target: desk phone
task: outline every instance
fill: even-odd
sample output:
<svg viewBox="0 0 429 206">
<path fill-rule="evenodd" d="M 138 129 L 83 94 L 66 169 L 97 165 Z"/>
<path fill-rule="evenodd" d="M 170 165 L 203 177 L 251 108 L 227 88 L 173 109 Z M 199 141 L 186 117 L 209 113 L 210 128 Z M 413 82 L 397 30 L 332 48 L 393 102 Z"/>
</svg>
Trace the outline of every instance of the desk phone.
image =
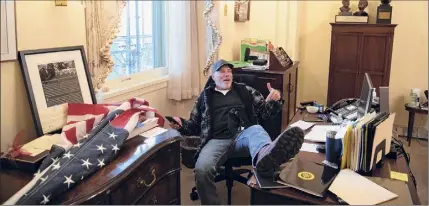
<svg viewBox="0 0 429 206">
<path fill-rule="evenodd" d="M 350 98 L 348 99 L 344 99 L 337 102 L 332 106 L 326 110 L 327 112 L 330 116 L 330 120 L 334 123 L 341 123 L 343 119 L 345 119 L 353 121 L 357 119 L 358 113 L 358 109 L 359 103 L 358 99 Z"/>
</svg>

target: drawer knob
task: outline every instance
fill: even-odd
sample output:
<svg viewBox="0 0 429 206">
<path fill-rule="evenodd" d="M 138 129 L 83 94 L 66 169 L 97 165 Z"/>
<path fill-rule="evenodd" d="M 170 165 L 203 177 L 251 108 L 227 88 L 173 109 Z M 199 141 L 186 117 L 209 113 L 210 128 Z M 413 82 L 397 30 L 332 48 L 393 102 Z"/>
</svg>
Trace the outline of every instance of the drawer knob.
<svg viewBox="0 0 429 206">
<path fill-rule="evenodd" d="M 155 172 L 156 174 L 156 171 L 154 167 L 152 167 L 151 171 L 152 177 L 153 175 L 153 179 L 148 185 L 146 182 L 143 178 L 139 178 L 138 181 L 138 186 L 145 185 L 147 187 L 151 187 L 155 182 L 157 178 Z"/>
<path fill-rule="evenodd" d="M 151 200 L 151 205 L 155 205 L 157 203 L 157 199 L 156 196 L 153 196 Z"/>
</svg>

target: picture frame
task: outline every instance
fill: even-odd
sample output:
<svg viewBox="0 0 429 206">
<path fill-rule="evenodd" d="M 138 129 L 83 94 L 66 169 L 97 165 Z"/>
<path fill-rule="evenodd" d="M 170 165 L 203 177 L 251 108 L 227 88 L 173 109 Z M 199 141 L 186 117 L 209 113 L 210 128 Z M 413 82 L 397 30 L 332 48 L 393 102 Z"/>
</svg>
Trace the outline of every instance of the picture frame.
<svg viewBox="0 0 429 206">
<path fill-rule="evenodd" d="M 18 60 L 20 65 L 31 110 L 37 135 L 42 136 L 46 134 L 58 132 L 67 122 L 67 103 L 84 103 L 95 104 L 96 100 L 90 74 L 88 69 L 86 57 L 83 45 L 78 46 L 62 47 L 32 50 L 18 51 Z"/>
<path fill-rule="evenodd" d="M 3 63 L 3 61 L 9 61 L 17 59 L 17 51 L 16 32 L 15 9 L 15 1 L 11 0 L 0 0 L 0 11 L 1 9 L 0 15 L 1 33 L 0 38 L 1 36 L 1 42 L 0 47 L 1 55 L 0 59 Z"/>
<path fill-rule="evenodd" d="M 239 22 L 249 21 L 250 17 L 250 0 L 235 0 L 234 5 L 234 21 Z"/>
</svg>

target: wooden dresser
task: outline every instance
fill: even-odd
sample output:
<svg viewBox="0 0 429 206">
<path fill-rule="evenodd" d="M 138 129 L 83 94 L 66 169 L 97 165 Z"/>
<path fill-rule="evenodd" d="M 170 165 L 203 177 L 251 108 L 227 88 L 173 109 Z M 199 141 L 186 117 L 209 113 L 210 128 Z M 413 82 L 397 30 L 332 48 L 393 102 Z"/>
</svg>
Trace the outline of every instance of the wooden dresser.
<svg viewBox="0 0 429 206">
<path fill-rule="evenodd" d="M 332 28 L 331 39 L 330 64 L 329 72 L 328 95 L 328 106 L 344 98 L 359 98 L 361 87 L 365 73 L 369 74 L 373 84 L 379 94 L 378 88 L 381 86 L 389 86 L 390 72 L 393 44 L 395 24 L 359 24 L 331 23 Z"/>
<path fill-rule="evenodd" d="M 282 113 L 276 117 L 275 121 L 270 121 L 270 125 L 264 125 L 263 124 L 264 128 L 268 128 L 271 137 L 277 137 L 283 129 L 285 129 L 289 122 L 294 116 L 296 111 L 297 97 L 297 91 L 298 69 L 299 62 L 295 61 L 290 67 L 285 70 L 269 70 L 263 71 L 251 70 L 247 70 L 239 68 L 234 68 L 233 73 L 244 74 L 253 74 L 257 76 L 258 80 L 258 85 L 256 89 L 266 98 L 269 93 L 266 84 L 271 83 L 272 88 L 280 90 L 284 103 L 282 109 Z"/>
<path fill-rule="evenodd" d="M 52 204 L 113 204 L 117 205 L 132 204 L 145 205 L 164 204 L 181 204 L 180 197 L 180 136 L 178 132 L 174 130 L 169 130 L 166 133 L 150 138 L 138 136 L 127 141 L 120 150 L 118 156 L 110 163 L 62 195 L 52 200 Z M 0 202 L 3 203 L 17 191 L 29 182 L 34 175 L 13 170 L 0 170 Z"/>
</svg>

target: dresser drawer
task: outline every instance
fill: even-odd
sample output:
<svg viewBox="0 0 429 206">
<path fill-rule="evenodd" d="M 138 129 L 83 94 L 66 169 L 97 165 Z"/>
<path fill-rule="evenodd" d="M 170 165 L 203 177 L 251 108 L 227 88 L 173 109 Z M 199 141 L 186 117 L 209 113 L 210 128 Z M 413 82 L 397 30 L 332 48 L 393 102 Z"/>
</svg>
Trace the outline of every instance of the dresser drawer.
<svg viewBox="0 0 429 206">
<path fill-rule="evenodd" d="M 176 204 L 180 204 L 180 187 L 179 183 L 180 179 L 180 172 L 176 172 L 169 175 L 163 178 L 163 179 L 156 183 L 156 186 L 150 189 L 136 204 L 139 205 L 159 205 Z"/>
<path fill-rule="evenodd" d="M 151 188 L 155 186 L 159 182 L 161 178 L 170 172 L 180 170 L 180 152 L 179 142 L 174 143 L 161 149 L 149 157 L 147 161 L 143 162 L 139 167 L 134 170 L 124 182 L 120 184 L 118 188 L 111 194 L 112 196 L 111 200 L 112 204 L 132 204 Z"/>
</svg>

